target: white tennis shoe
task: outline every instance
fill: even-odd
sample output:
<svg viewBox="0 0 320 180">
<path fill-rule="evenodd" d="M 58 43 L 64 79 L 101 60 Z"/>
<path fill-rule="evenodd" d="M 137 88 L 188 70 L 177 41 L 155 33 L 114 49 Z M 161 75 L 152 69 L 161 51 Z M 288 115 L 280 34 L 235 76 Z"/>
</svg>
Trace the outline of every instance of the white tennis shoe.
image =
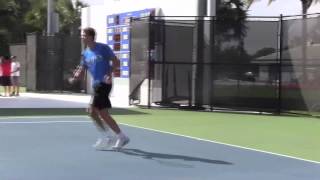
<svg viewBox="0 0 320 180">
<path fill-rule="evenodd" d="M 118 137 L 118 138 L 115 144 L 112 148 L 114 150 L 119 150 L 129 143 L 130 141 L 130 139 L 126 136 L 121 136 L 123 137 Z"/>
<path fill-rule="evenodd" d="M 113 136 L 109 136 L 106 138 L 99 138 L 95 144 L 93 146 L 96 150 L 100 150 L 101 151 L 106 150 L 110 150 L 112 146 L 115 142 L 116 138 Z"/>
</svg>

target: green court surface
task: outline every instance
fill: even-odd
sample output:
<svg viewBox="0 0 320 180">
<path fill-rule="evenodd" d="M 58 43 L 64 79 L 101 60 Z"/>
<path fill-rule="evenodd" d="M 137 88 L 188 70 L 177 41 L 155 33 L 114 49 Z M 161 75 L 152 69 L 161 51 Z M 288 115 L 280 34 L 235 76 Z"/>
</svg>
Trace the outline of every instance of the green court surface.
<svg viewBox="0 0 320 180">
<path fill-rule="evenodd" d="M 146 114 L 131 116 L 121 116 L 115 115 L 114 117 L 123 123 L 163 131 L 184 135 L 245 147 L 304 159 L 316 161 L 320 162 L 320 119 L 316 118 L 300 116 L 301 117 L 284 116 L 262 115 L 241 114 L 231 113 L 205 112 L 180 111 L 172 110 L 159 110 L 137 109 L 135 110 Z"/>
<path fill-rule="evenodd" d="M 213 112 L 202 112 L 156 109 L 142 109 L 138 108 L 122 109 L 115 108 L 111 112 L 116 120 L 121 123 L 151 129 L 162 131 L 214 141 L 264 151 L 320 162 L 320 118 L 304 116 L 284 116 L 253 114 L 227 113 Z M 0 109 L 0 115 L 4 116 L 43 115 L 85 115 L 84 109 L 27 109 Z"/>
</svg>

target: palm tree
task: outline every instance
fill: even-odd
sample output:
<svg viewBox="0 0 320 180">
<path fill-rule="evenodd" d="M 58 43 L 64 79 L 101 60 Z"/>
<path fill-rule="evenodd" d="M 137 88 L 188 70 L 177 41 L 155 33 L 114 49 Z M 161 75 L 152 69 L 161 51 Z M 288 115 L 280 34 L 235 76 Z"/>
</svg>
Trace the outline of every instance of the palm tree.
<svg viewBox="0 0 320 180">
<path fill-rule="evenodd" d="M 244 39 L 246 35 L 247 31 L 246 20 L 247 16 L 247 12 L 245 10 L 245 5 L 242 1 L 238 0 L 230 0 L 227 2 L 221 3 L 217 11 L 217 19 L 216 23 L 215 32 L 218 35 L 214 38 L 217 43 L 216 51 L 219 55 L 219 52 L 225 55 L 220 48 L 222 42 L 238 42 L 238 44 L 231 47 L 226 51 L 238 49 L 231 52 L 238 52 L 238 55 L 241 56 L 245 55 L 246 53 L 244 49 Z M 241 62 L 244 63 L 246 62 Z"/>
<path fill-rule="evenodd" d="M 75 1 L 75 5 L 74 6 L 70 0 L 55 0 L 55 11 L 59 14 L 60 22 L 60 28 L 63 32 L 68 34 L 73 33 L 72 28 L 73 30 L 75 26 L 80 26 L 80 10 L 81 8 L 87 6 L 79 0 Z M 39 31 L 40 31 L 44 32 L 46 28 L 47 24 L 47 1 L 43 0 L 29 0 L 32 5 L 32 9 L 26 14 L 25 21 L 27 24 L 31 25 L 37 29 Z"/>
</svg>

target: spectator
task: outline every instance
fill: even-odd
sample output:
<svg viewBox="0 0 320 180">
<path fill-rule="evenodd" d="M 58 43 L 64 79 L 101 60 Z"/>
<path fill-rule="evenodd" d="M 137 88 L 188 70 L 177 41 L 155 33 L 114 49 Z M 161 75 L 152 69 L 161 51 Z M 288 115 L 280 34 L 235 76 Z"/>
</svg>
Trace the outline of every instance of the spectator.
<svg viewBox="0 0 320 180">
<path fill-rule="evenodd" d="M 12 63 L 11 64 L 11 75 L 12 91 L 11 96 L 19 96 L 19 88 L 20 90 L 19 86 L 21 85 L 19 85 L 20 69 L 20 64 L 17 60 L 16 56 L 11 56 Z"/>
<path fill-rule="evenodd" d="M 5 56 L 3 60 L 2 61 L 1 65 L 2 73 L 2 84 L 4 87 L 4 96 L 6 97 L 10 95 L 11 85 L 11 78 L 10 80 L 11 74 L 11 58 L 10 60 L 9 56 Z"/>
<path fill-rule="evenodd" d="M 4 85 L 3 84 L 2 77 L 3 77 L 2 72 L 2 62 L 4 57 L 2 56 L 0 56 L 0 86 Z M 1 97 L 3 95 L 1 94 L 0 94 Z"/>
</svg>

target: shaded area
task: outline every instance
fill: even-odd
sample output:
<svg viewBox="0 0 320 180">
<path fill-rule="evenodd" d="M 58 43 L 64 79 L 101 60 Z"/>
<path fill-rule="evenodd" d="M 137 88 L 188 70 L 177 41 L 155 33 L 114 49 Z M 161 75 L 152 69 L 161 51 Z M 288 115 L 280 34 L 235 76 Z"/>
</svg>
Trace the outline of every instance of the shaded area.
<svg viewBox="0 0 320 180">
<path fill-rule="evenodd" d="M 0 111 L 0 116 L 32 116 L 53 115 L 87 115 L 86 108 L 1 108 Z M 130 109 L 120 108 L 114 108 L 110 110 L 110 111 L 112 115 L 137 115 L 146 114 L 146 113 Z"/>
</svg>

